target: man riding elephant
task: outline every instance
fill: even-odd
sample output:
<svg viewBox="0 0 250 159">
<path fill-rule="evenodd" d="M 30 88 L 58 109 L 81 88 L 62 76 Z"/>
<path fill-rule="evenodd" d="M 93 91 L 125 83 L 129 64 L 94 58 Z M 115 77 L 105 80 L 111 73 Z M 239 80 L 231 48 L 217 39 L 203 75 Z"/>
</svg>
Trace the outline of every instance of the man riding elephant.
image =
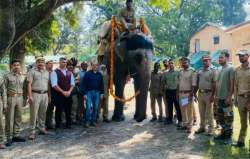
<svg viewBox="0 0 250 159">
<path fill-rule="evenodd" d="M 125 31 L 128 32 L 131 30 L 135 29 L 136 27 L 135 9 L 133 7 L 133 0 L 127 0 L 126 3 L 126 7 L 122 9 L 119 13 L 119 17 L 123 27 L 124 27 Z"/>
</svg>

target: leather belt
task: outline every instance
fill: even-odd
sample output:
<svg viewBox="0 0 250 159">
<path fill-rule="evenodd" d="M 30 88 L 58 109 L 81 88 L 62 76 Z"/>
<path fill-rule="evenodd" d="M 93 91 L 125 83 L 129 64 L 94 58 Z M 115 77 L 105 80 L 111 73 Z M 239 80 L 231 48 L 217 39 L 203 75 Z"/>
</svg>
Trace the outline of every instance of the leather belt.
<svg viewBox="0 0 250 159">
<path fill-rule="evenodd" d="M 181 90 L 183 91 L 179 91 L 179 93 L 185 94 L 190 93 L 193 91 L 191 90 Z"/>
<path fill-rule="evenodd" d="M 212 90 L 206 89 L 199 89 L 199 92 L 202 93 L 208 93 L 212 92 Z"/>
<path fill-rule="evenodd" d="M 237 95 L 244 98 L 246 98 L 250 97 L 250 94 L 240 94 L 242 95 Z"/>
<path fill-rule="evenodd" d="M 49 92 L 47 90 L 45 91 L 32 90 L 32 92 L 40 94 L 45 94 Z"/>
<path fill-rule="evenodd" d="M 11 92 L 7 92 L 7 96 L 14 97 L 18 96 L 22 96 L 23 94 L 24 93 L 19 93 Z"/>
</svg>

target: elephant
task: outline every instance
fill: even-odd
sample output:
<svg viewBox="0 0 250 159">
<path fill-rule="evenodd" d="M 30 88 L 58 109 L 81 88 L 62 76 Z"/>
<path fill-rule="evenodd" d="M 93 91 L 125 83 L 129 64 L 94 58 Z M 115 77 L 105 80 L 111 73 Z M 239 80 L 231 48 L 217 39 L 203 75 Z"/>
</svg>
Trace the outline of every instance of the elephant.
<svg viewBox="0 0 250 159">
<path fill-rule="evenodd" d="M 153 52 L 153 42 L 142 33 L 129 33 L 129 34 L 120 38 L 116 39 L 115 59 L 114 70 L 114 75 L 115 95 L 121 98 L 124 98 L 124 90 L 128 75 L 134 79 L 134 86 L 135 92 L 140 91 L 140 94 L 136 98 L 136 107 L 135 111 L 134 118 L 138 123 L 146 119 L 146 115 L 147 101 L 148 91 L 151 73 L 151 67 Z M 123 111 L 124 107 L 124 103 L 117 100 L 115 100 L 115 106 L 112 118 L 113 121 L 123 121 L 125 118 Z M 110 64 L 110 47 L 108 52 L 101 58 L 104 64 L 109 68 Z"/>
</svg>

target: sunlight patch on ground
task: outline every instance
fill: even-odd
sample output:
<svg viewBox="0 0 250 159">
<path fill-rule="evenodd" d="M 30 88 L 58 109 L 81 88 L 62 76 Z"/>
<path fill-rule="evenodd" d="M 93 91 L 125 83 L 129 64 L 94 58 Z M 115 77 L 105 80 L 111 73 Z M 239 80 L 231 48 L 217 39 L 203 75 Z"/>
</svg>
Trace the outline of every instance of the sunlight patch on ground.
<svg viewBox="0 0 250 159">
<path fill-rule="evenodd" d="M 130 148 L 140 144 L 142 144 L 146 142 L 154 137 L 155 136 L 147 131 L 145 131 L 139 134 L 134 135 L 131 139 L 125 141 L 118 144 L 119 147 L 124 148 Z"/>
</svg>

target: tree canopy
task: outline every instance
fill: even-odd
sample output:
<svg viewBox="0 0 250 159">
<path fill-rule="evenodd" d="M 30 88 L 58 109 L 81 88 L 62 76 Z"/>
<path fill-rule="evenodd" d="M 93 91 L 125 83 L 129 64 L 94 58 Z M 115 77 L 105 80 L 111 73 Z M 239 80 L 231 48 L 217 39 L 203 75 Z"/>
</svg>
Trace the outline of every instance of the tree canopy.
<svg viewBox="0 0 250 159">
<path fill-rule="evenodd" d="M 1 0 L 0 7 L 0 59 L 13 48 L 19 43 L 25 46 L 25 52 L 36 54 L 66 54 L 70 53 L 77 57 L 81 54 L 88 53 L 92 54 L 96 49 L 96 34 L 101 24 L 105 21 L 110 19 L 113 15 L 117 15 L 120 9 L 125 6 L 125 1 L 115 0 L 24 0 L 14 1 L 12 0 Z M 189 41 L 191 37 L 196 31 L 200 27 L 207 22 L 214 22 L 223 25 L 228 26 L 239 23 L 245 20 L 246 14 L 243 8 L 245 0 L 145 0 L 134 0 L 136 8 L 137 17 L 144 17 L 152 32 L 155 42 L 156 54 L 161 55 L 174 57 L 188 54 L 189 48 Z M 81 3 L 85 1 L 90 1 L 87 3 Z"/>
</svg>

